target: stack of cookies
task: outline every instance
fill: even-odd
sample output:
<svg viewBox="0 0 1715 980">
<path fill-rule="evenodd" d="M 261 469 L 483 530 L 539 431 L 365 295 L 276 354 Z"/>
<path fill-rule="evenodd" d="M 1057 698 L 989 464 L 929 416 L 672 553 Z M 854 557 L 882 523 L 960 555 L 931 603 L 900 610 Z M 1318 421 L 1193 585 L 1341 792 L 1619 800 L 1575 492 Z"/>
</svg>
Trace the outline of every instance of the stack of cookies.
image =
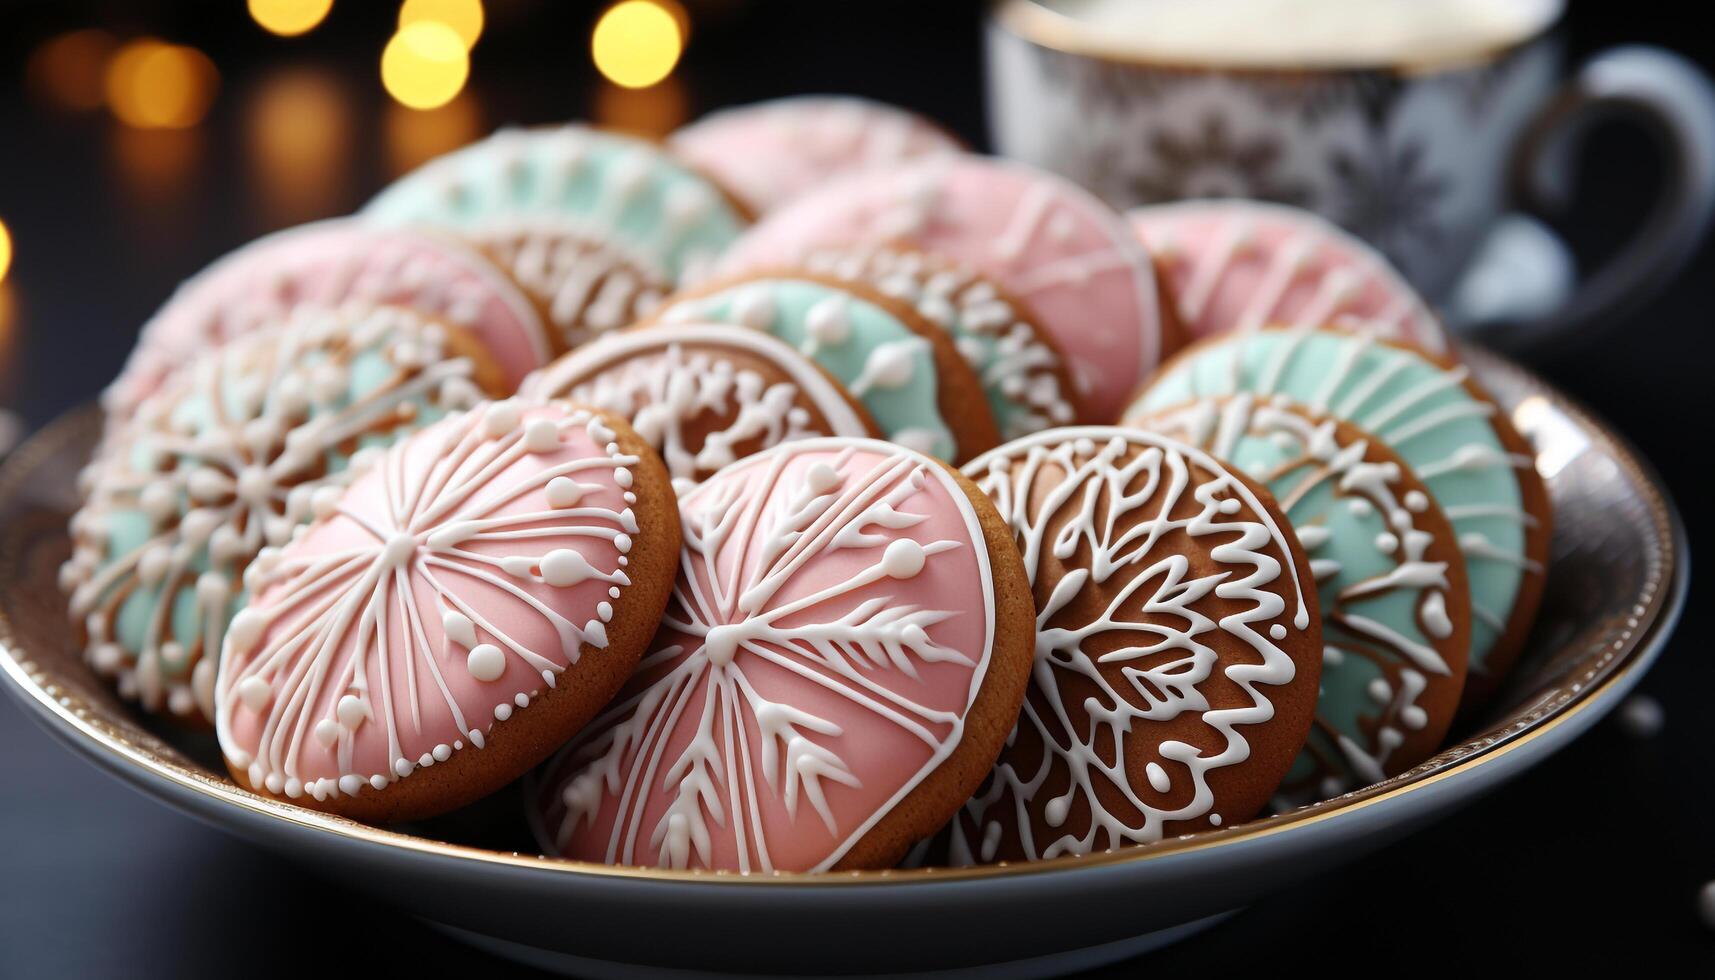
<svg viewBox="0 0 1715 980">
<path fill-rule="evenodd" d="M 503 132 L 404 176 L 358 215 L 285 231 L 242 248 L 183 285 L 154 318 L 104 399 L 110 419 L 82 485 L 62 582 L 91 665 L 144 710 L 215 730 L 231 775 L 250 791 L 373 822 L 411 821 L 462 807 L 533 771 L 527 816 L 546 853 L 587 861 L 742 871 L 801 871 L 1043 859 L 1157 841 L 1348 792 L 1417 766 L 1493 693 L 1521 649 L 1543 587 L 1550 513 L 1529 447 L 1463 365 L 1433 314 L 1381 257 L 1320 218 L 1254 201 L 1185 202 L 1121 215 L 1062 178 L 965 151 L 932 122 L 863 100 L 813 97 L 725 110 L 657 146 L 579 126 Z"/>
</svg>

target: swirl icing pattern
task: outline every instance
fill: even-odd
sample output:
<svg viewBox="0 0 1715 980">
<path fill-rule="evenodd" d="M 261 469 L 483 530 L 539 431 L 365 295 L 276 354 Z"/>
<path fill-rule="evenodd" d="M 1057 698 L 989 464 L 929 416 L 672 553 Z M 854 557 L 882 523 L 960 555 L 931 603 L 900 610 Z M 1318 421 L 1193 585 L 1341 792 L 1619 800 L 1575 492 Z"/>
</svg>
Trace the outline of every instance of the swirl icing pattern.
<svg viewBox="0 0 1715 980">
<path fill-rule="evenodd" d="M 678 582 L 655 645 L 609 713 L 580 735 L 550 766 L 542 790 L 541 844 L 552 854 L 613 863 L 754 871 L 835 868 L 862 837 L 955 752 L 991 662 L 996 636 L 992 570 L 975 507 L 951 474 L 921 453 L 870 440 L 827 439 L 789 444 L 740 462 L 680 498 L 685 539 Z"/>
<path fill-rule="evenodd" d="M 330 508 L 341 487 L 391 440 L 480 399 L 471 361 L 454 355 L 446 329 L 402 309 L 346 307 L 336 311 L 301 309 L 272 329 L 261 329 L 192 361 L 109 435 L 82 480 L 86 499 L 71 521 L 74 552 L 60 572 L 72 616 L 85 626 L 88 660 L 99 674 L 116 678 L 120 692 L 150 710 L 213 719 L 217 655 L 230 619 L 244 599 L 245 571 L 261 550 L 286 544 L 295 528 Z"/>
<path fill-rule="evenodd" d="M 630 555 L 673 528 L 640 528 L 634 507 L 645 481 L 637 478 L 641 457 L 623 451 L 606 417 L 559 402 L 526 406 L 510 401 L 490 403 L 446 420 L 395 446 L 287 546 L 257 558 L 253 601 L 232 621 L 217 690 L 217 731 L 228 766 L 255 790 L 352 811 L 354 798 L 379 808 L 392 787 L 417 772 L 484 748 L 502 727 L 562 687 L 585 683 L 589 668 L 610 654 L 608 627 L 620 607 L 665 586 L 632 583 Z M 485 770 L 462 780 L 438 810 L 481 795 L 518 774 Z M 396 820 L 410 814 L 380 810 Z"/>
<path fill-rule="evenodd" d="M 699 482 L 733 461 L 779 444 L 816 436 L 872 436 L 874 425 L 834 380 L 787 345 L 762 332 L 744 327 L 692 323 L 666 324 L 606 336 L 559 359 L 527 382 L 522 392 L 531 397 L 564 398 L 624 416 L 663 458 L 674 481 Z"/>
<path fill-rule="evenodd" d="M 1014 732 L 986 784 L 974 795 L 948 829 L 949 858 L 955 864 L 1085 854 L 1248 818 L 1262 806 L 1302 744 L 1315 700 L 1320 630 L 1315 595 L 1305 589 L 1291 535 L 1267 495 L 1202 451 L 1139 429 L 1092 427 L 1053 430 L 1012 442 L 967 464 L 965 471 L 992 498 L 1015 534 L 1037 602 L 1037 640 L 1032 682 Z"/>
<path fill-rule="evenodd" d="M 1205 448 L 1263 482 L 1274 493 L 1310 559 L 1323 613 L 1323 656 L 1320 696 L 1310 738 L 1279 792 L 1283 806 L 1328 798 L 1404 771 L 1435 753 L 1452 722 L 1463 686 L 1470 639 L 1469 587 L 1454 530 L 1414 473 L 1378 440 L 1334 419 L 1313 417 L 1290 405 L 1259 403 L 1251 395 L 1204 401 L 1145 419 L 1142 425 Z"/>
<path fill-rule="evenodd" d="M 1374 435 L 1401 457 L 1437 501 L 1457 533 L 1470 584 L 1473 627 L 1465 703 L 1470 708 L 1490 693 L 1522 649 L 1526 626 L 1534 617 L 1544 578 L 1550 519 L 1547 494 L 1528 444 L 1472 379 L 1468 368 L 1437 361 L 1415 350 L 1384 342 L 1369 334 L 1349 334 L 1330 330 L 1268 329 L 1242 337 L 1223 337 L 1187 350 L 1151 382 L 1127 417 L 1136 418 L 1206 397 L 1247 393 L 1284 398 L 1317 413 L 1336 417 Z"/>
<path fill-rule="evenodd" d="M 451 239 L 417 233 L 366 228 L 349 219 L 334 219 L 296 227 L 265 236 L 224 257 L 182 285 L 145 326 L 122 371 L 102 396 L 110 417 L 126 416 L 177 367 L 209 348 L 279 321 L 299 305 L 331 307 L 353 302 L 408 307 L 464 330 L 488 346 L 506 388 L 518 384 L 528 373 L 546 363 L 551 354 L 547 329 L 527 298 L 483 256 Z"/>
<path fill-rule="evenodd" d="M 988 277 L 1025 306 L 1069 361 L 1086 407 L 1097 418 L 1116 419 L 1137 384 L 1154 370 L 1164 352 L 1154 270 L 1146 250 L 1123 218 L 1083 189 L 1056 176 L 1017 163 L 968 155 L 947 155 L 829 183 L 774 212 L 745 234 L 720 261 L 723 272 L 736 272 L 799 262 L 816 251 L 889 245 L 940 255 Z"/>
</svg>

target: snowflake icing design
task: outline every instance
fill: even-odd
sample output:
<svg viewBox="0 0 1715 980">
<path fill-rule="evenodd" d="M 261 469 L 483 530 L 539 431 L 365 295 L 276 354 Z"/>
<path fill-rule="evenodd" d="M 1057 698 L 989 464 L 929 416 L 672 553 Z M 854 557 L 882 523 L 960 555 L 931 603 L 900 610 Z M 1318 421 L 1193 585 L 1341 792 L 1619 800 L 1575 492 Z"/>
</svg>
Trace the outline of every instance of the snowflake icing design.
<svg viewBox="0 0 1715 980">
<path fill-rule="evenodd" d="M 1252 758 L 1245 728 L 1270 721 L 1276 712 L 1267 690 L 1293 684 L 1298 666 L 1278 644 L 1313 623 L 1283 533 L 1246 486 L 1205 453 L 1140 432 L 1099 429 L 1050 431 L 977 459 L 966 467 L 1012 526 L 1037 598 L 1038 632 L 1032 682 L 1020 719 L 993 773 L 949 827 L 949 858 L 958 865 L 1015 856 L 1040 859 L 1162 839 L 1169 824 L 1204 819 L 1220 823 L 1210 774 Z"/>
<path fill-rule="evenodd" d="M 491 728 L 524 708 L 578 661 L 584 648 L 605 649 L 613 607 L 629 584 L 627 555 L 638 532 L 632 474 L 639 457 L 624 453 L 601 416 L 557 402 L 533 407 L 502 401 L 455 417 L 394 448 L 318 523 L 287 547 L 258 557 L 258 599 L 233 620 L 219 682 L 217 730 L 229 764 L 270 793 L 325 800 L 386 787 L 469 746 L 481 749 Z"/>
<path fill-rule="evenodd" d="M 294 529 L 331 507 L 341 487 L 366 466 L 380 444 L 478 400 L 470 360 L 449 357 L 444 329 L 402 309 L 349 306 L 334 310 L 302 309 L 273 329 L 252 334 L 196 360 L 112 433 L 86 474 L 86 503 L 71 521 L 75 551 L 60 573 L 72 614 L 86 626 L 89 663 L 148 709 L 213 718 L 214 658 L 239 599 L 241 577 L 260 550 L 285 544 Z"/>
<path fill-rule="evenodd" d="M 494 227 L 470 234 L 473 241 L 543 306 L 563 348 L 574 348 L 602 334 L 635 323 L 657 307 L 671 286 L 659 275 L 620 252 L 616 247 L 555 228 L 520 220 L 515 227 Z"/>
<path fill-rule="evenodd" d="M 990 575 L 976 514 L 951 478 L 923 455 L 865 440 L 816 440 L 778 448 L 726 471 L 681 500 L 685 539 L 678 582 L 661 631 L 627 693 L 550 767 L 544 844 L 564 855 L 622 863 L 749 870 L 821 870 L 832 866 L 869 827 L 953 752 L 988 664 L 994 634 Z"/>
</svg>

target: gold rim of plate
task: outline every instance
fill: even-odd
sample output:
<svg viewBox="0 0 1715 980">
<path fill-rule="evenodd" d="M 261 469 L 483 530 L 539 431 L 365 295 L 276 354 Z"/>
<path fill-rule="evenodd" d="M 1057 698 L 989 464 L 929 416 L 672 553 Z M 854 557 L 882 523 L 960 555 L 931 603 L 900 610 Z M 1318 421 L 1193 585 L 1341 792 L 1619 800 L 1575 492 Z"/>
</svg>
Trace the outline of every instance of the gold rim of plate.
<svg viewBox="0 0 1715 980">
<path fill-rule="evenodd" d="M 1644 655 L 1672 625 L 1673 616 L 1662 613 L 1683 591 L 1684 538 L 1680 522 L 1654 474 L 1620 438 L 1562 395 L 1549 400 L 1620 467 L 1648 514 L 1659 548 L 1647 559 L 1642 593 L 1600 650 L 1587 652 L 1574 670 L 1491 725 L 1414 768 L 1382 782 L 1290 812 L 1150 844 L 1033 862 L 1003 863 L 966 868 L 934 868 L 820 873 L 685 871 L 601 864 L 455 844 L 371 826 L 255 795 L 202 768 L 126 715 L 85 698 L 81 682 L 68 682 L 31 657 L 10 619 L 11 587 L 21 556 L 16 556 L 11 528 L 0 548 L 0 669 L 24 700 L 66 733 L 89 740 L 83 750 L 112 766 L 137 768 L 177 789 L 344 840 L 484 865 L 514 867 L 538 872 L 684 884 L 825 887 L 1005 878 L 1156 861 L 1245 841 L 1260 840 L 1365 810 L 1490 764 L 1570 723 L 1647 663 Z M 0 468 L 0 507 L 10 506 L 28 476 L 52 459 L 89 443 L 100 422 L 99 410 L 88 408 L 62 416 L 25 443 Z M 1467 350 L 1480 376 L 1509 372 L 1531 391 L 1514 409 L 1516 416 L 1532 398 L 1547 398 L 1552 389 L 1496 357 Z"/>
</svg>

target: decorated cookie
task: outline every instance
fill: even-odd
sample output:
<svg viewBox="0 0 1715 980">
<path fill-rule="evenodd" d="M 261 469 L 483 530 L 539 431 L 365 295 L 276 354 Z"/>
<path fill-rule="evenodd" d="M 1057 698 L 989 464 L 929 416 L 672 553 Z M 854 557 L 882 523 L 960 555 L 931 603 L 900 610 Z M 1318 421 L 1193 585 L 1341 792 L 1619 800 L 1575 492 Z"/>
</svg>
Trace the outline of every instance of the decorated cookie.
<svg viewBox="0 0 1715 980">
<path fill-rule="evenodd" d="M 879 248 L 811 254 L 805 261 L 809 269 L 845 279 L 866 282 L 886 294 L 907 303 L 951 335 L 959 351 L 981 378 L 986 399 L 1004 440 L 1052 427 L 1074 424 L 1082 412 L 1067 365 L 1053 341 L 989 280 L 949 261 L 918 252 Z"/>
<path fill-rule="evenodd" d="M 649 641 L 671 588 L 680 530 L 665 470 L 646 444 L 619 419 L 562 402 L 530 405 L 504 400 L 454 416 L 396 445 L 283 548 L 264 553 L 253 566 L 253 601 L 231 622 L 217 686 L 217 734 L 230 771 L 252 790 L 360 819 L 381 822 L 429 817 L 475 800 L 522 774 L 573 735 L 623 685 Z"/>
<path fill-rule="evenodd" d="M 1151 259 L 1123 218 L 1082 189 L 1058 177 L 1016 163 L 969 155 L 950 155 L 924 160 L 904 168 L 870 172 L 827 184 L 775 212 L 746 234 L 721 261 L 727 272 L 801 261 L 809 254 L 828 249 L 888 245 L 938 254 L 984 275 L 1028 308 L 1031 318 L 1049 334 L 1070 363 L 1086 407 L 1094 418 L 1115 419 L 1138 383 L 1156 367 L 1163 353 L 1163 329 Z"/>
<path fill-rule="evenodd" d="M 72 618 L 85 628 L 89 663 L 147 710 L 213 721 L 216 656 L 232 615 L 245 598 L 244 572 L 261 549 L 284 545 L 296 527 L 331 507 L 342 486 L 392 439 L 479 400 L 477 361 L 486 351 L 450 329 L 402 308 L 350 306 L 334 310 L 300 309 L 275 327 L 257 330 L 190 362 L 109 434 L 83 479 L 84 504 L 71 521 L 74 552 L 61 571 Z"/>
<path fill-rule="evenodd" d="M 269 235 L 226 256 L 181 286 L 145 327 L 121 375 L 104 393 L 104 405 L 113 417 L 126 416 L 176 368 L 211 347 L 283 318 L 297 305 L 336 306 L 352 300 L 409 307 L 464 330 L 488 347 L 502 386 L 510 388 L 551 357 L 546 327 L 526 297 L 487 259 L 448 237 L 401 231 L 383 232 L 340 218 L 306 225 Z"/>
<path fill-rule="evenodd" d="M 1226 333 L 1254 331 L 1266 326 L 1307 327 L 1331 326 L 1403 341 L 1440 355 L 1452 350 L 1442 327 L 1411 286 L 1371 247 L 1318 215 L 1284 205 L 1245 200 L 1202 200 L 1142 207 L 1130 211 L 1127 216 L 1155 259 L 1164 298 L 1174 306 L 1176 323 L 1194 340 Z"/>
<path fill-rule="evenodd" d="M 1267 329 L 1256 333 L 1207 341 L 1183 352 L 1154 379 L 1127 417 L 1136 418 L 1206 397 L 1244 393 L 1279 397 L 1348 422 L 1380 439 L 1412 469 L 1453 525 L 1464 558 L 1471 591 L 1473 623 L 1468 676 L 1461 708 L 1475 708 L 1490 694 L 1519 654 L 1541 597 L 1550 529 L 1549 501 L 1530 447 L 1465 368 L 1365 335 L 1325 330 Z"/>
<path fill-rule="evenodd" d="M 663 322 L 712 322 L 738 324 L 768 332 L 810 358 L 841 382 L 866 407 L 888 439 L 947 461 L 959 461 L 998 443 L 998 430 L 985 400 L 981 380 L 963 358 L 948 334 L 910 307 L 859 282 L 793 269 L 776 269 L 722 280 L 671 298 L 658 315 Z"/>
<path fill-rule="evenodd" d="M 1307 562 L 1269 492 L 1204 452 L 1152 433 L 1109 427 L 1057 429 L 1014 441 L 969 463 L 964 469 L 995 502 L 1016 537 L 1034 593 L 1037 612 L 1033 677 L 1015 730 L 990 777 L 948 827 L 950 861 L 960 864 L 1085 854 L 1249 819 L 1266 803 L 1304 744 L 1316 702 L 1321 644 L 1318 606 Z"/>
<path fill-rule="evenodd" d="M 564 398 L 610 411 L 630 421 L 634 429 L 659 452 L 675 482 L 699 482 L 738 459 L 785 442 L 816 436 L 873 436 L 880 433 L 862 405 L 822 368 L 784 343 L 763 332 L 740 326 L 687 323 L 665 324 L 611 334 L 566 355 L 525 383 L 524 394 L 533 397 Z"/>
<path fill-rule="evenodd" d="M 572 349 L 603 333 L 636 323 L 653 310 L 671 289 L 671 284 L 658 273 L 635 264 L 614 248 L 582 236 L 548 228 L 520 224 L 512 229 L 496 230 L 469 236 L 534 300 L 540 313 L 551 327 L 557 350 Z"/>
<path fill-rule="evenodd" d="M 550 248 L 580 255 L 602 267 L 584 277 L 630 276 L 673 286 L 706 267 L 737 237 L 747 220 L 712 184 L 653 145 L 628 137 L 576 125 L 501 131 L 487 139 L 434 160 L 385 188 L 361 213 L 364 220 L 383 225 L 426 225 L 450 228 L 478 242 L 508 241 L 521 234 L 544 237 Z"/>
<path fill-rule="evenodd" d="M 754 213 L 763 214 L 833 178 L 868 169 L 896 166 L 922 157 L 961 151 L 961 143 L 932 122 L 906 110 L 861 98 L 838 96 L 798 96 L 735 107 L 712 113 L 672 134 L 666 143 L 672 153 L 721 184 Z"/>
<path fill-rule="evenodd" d="M 1398 456 L 1378 440 L 1337 419 L 1316 417 L 1297 407 L 1240 395 L 1197 402 L 1141 420 L 1143 426 L 1209 450 L 1269 487 L 1295 530 L 1315 576 L 1323 619 L 1321 690 L 1310 738 L 1279 793 L 1282 803 L 1303 803 L 1335 796 L 1407 770 L 1436 752 L 1452 722 L 1464 683 L 1471 622 L 1468 582 L 1455 531 L 1420 480 Z"/>
<path fill-rule="evenodd" d="M 991 504 L 953 470 L 911 449 L 870 440 L 820 439 L 788 444 L 736 463 L 680 498 L 685 541 L 673 599 L 650 652 L 615 704 L 546 767 L 534 818 L 545 851 L 571 858 L 622 864 L 749 871 L 797 871 L 892 867 L 915 841 L 937 829 L 983 779 L 1016 716 L 1030 669 L 1031 602 L 1019 556 Z"/>
</svg>

